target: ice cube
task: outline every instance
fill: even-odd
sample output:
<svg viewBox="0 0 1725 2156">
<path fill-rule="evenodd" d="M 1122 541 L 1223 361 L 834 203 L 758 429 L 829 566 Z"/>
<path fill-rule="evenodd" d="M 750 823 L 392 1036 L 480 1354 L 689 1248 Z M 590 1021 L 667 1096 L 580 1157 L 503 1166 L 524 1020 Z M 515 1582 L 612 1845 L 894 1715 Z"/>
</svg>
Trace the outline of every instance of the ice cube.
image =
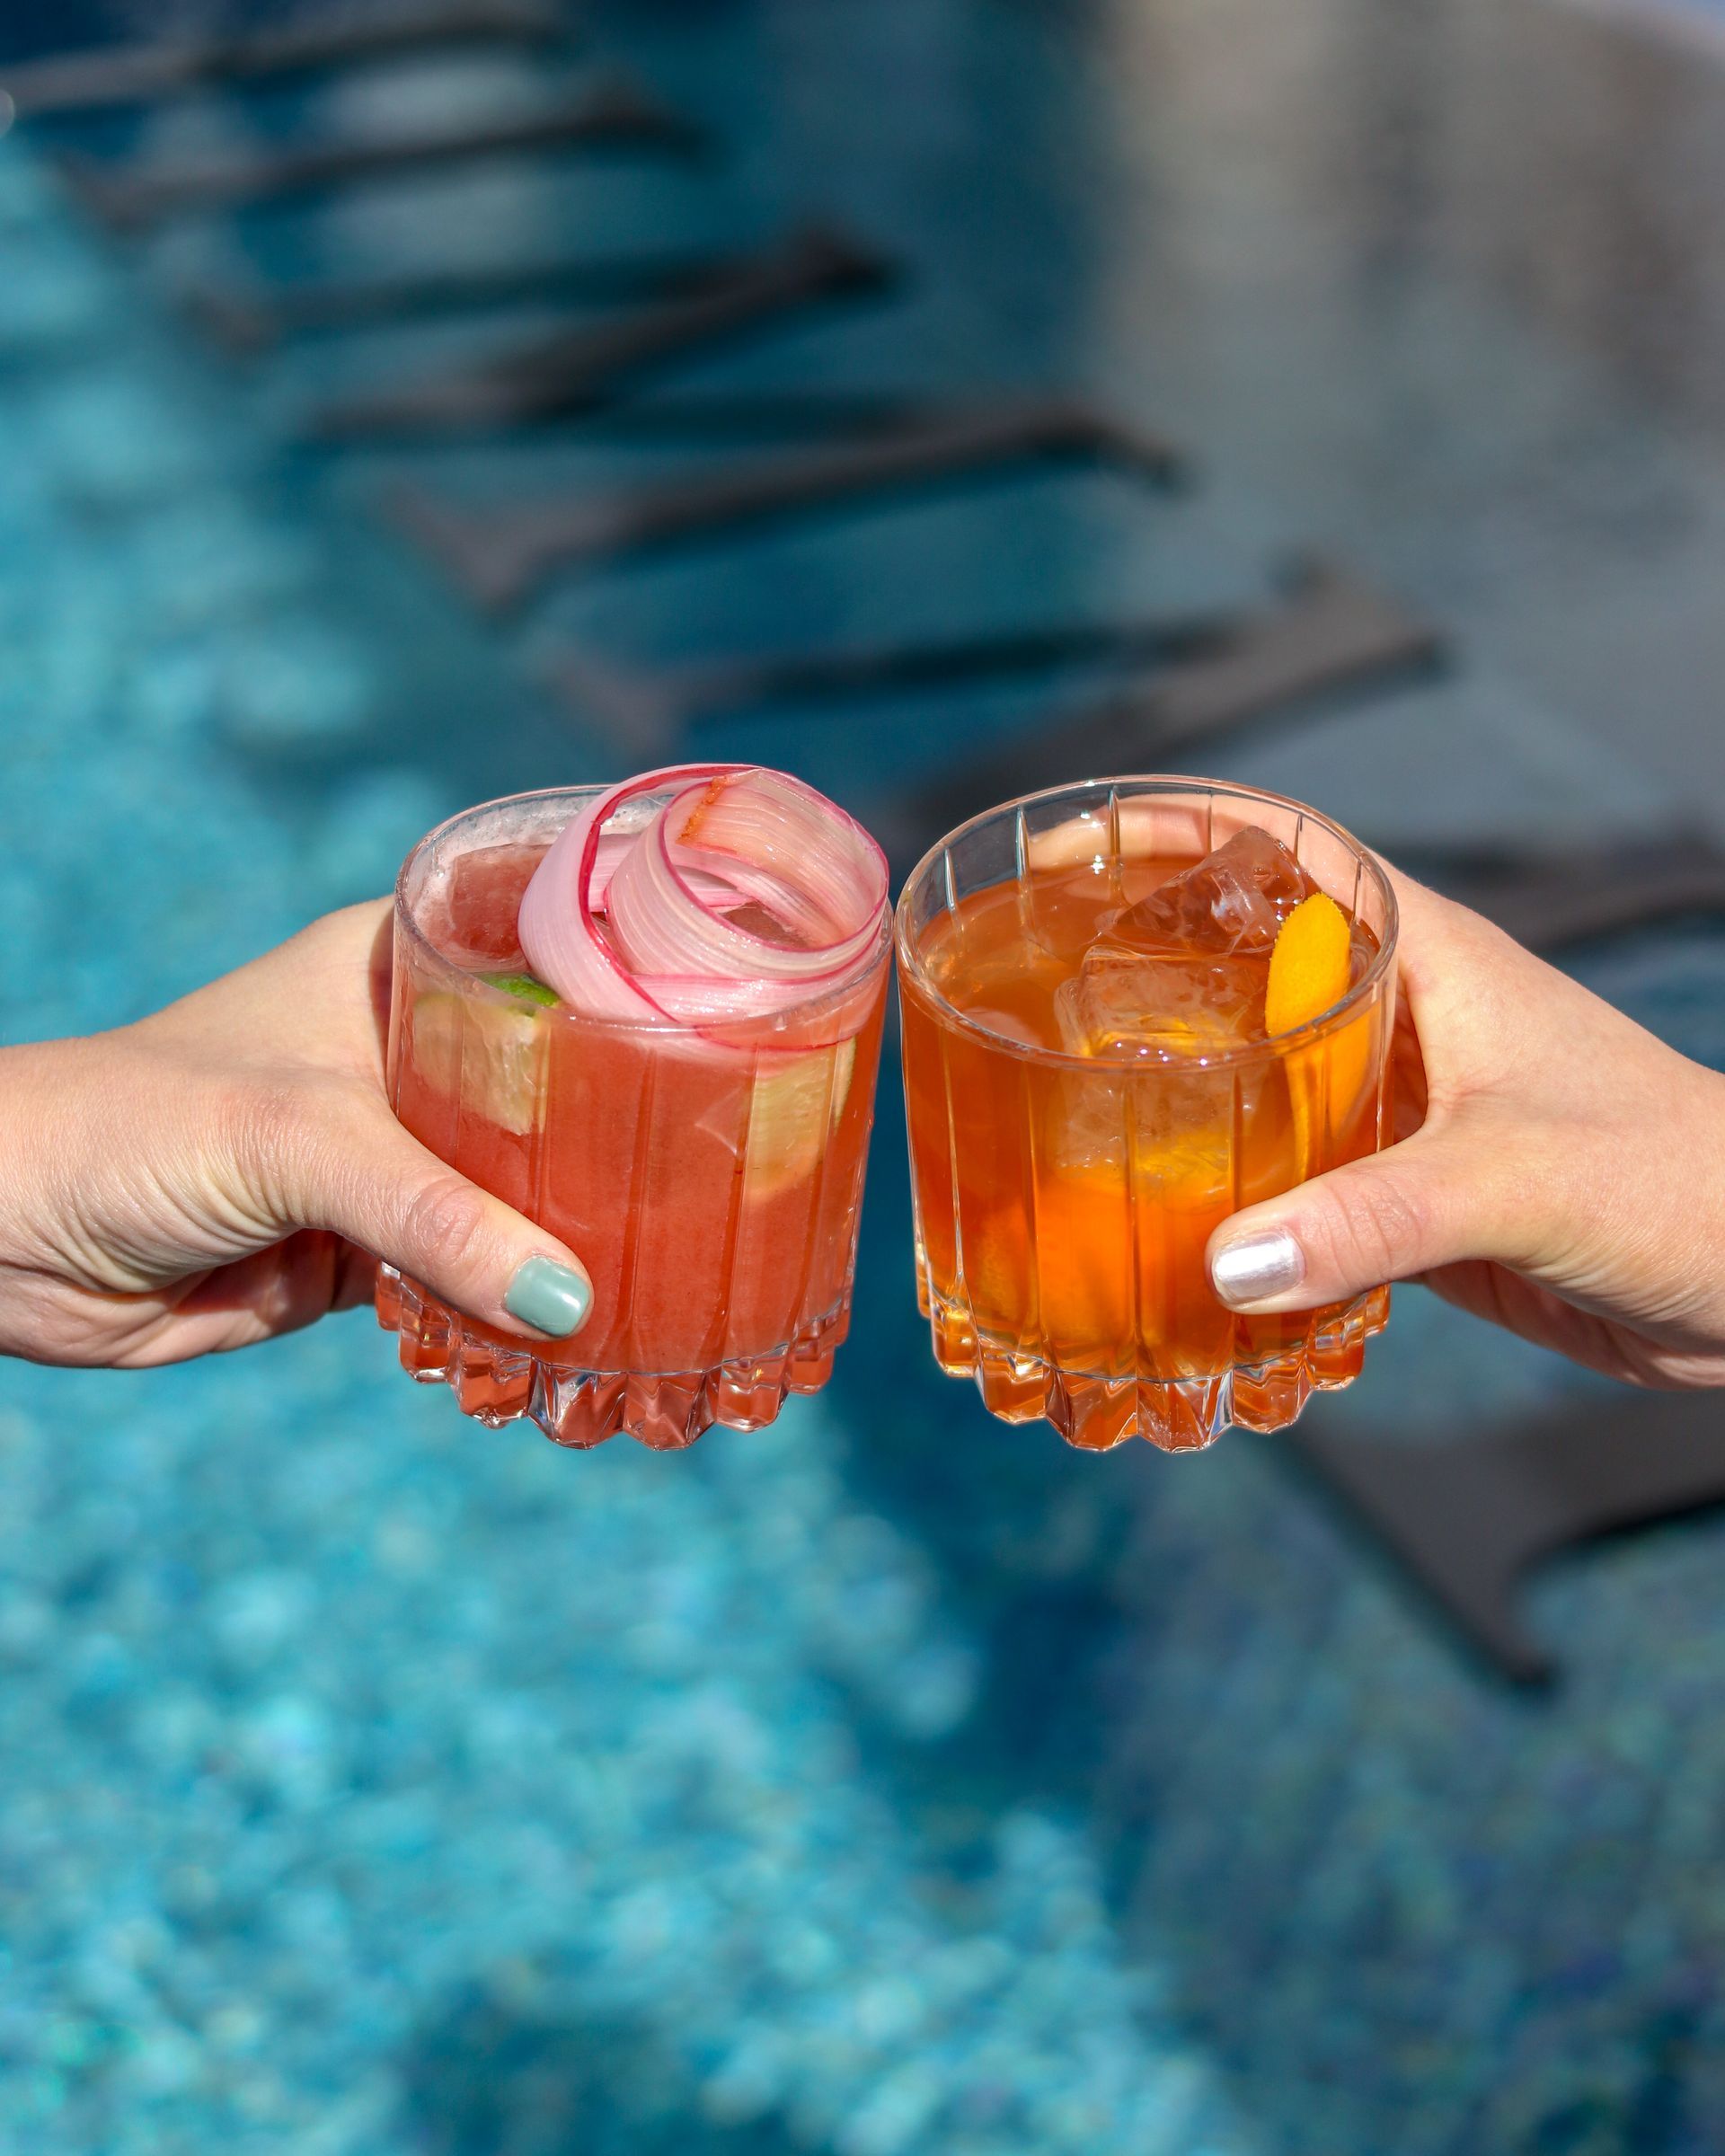
<svg viewBox="0 0 1725 2156">
<path fill-rule="evenodd" d="M 1071 1052 L 1092 1056 L 1126 1053 L 1158 1056 L 1183 1056 L 1224 1051 L 1261 1032 L 1268 962 L 1258 957 L 1154 955 L 1111 949 L 1087 953 L 1079 972 L 1060 985 L 1054 999 L 1064 1046 Z"/>
<path fill-rule="evenodd" d="M 1239 1020 L 1210 1000 L 1207 984 L 1187 981 L 1190 1000 L 1183 1012 L 1167 1007 L 1181 994 L 1175 961 L 1140 961 L 1163 969 L 1155 982 L 1133 987 L 1129 1005 L 1111 1012 L 1097 994 L 1097 982 L 1068 981 L 1058 994 L 1067 1047 L 1087 1056 L 1109 1058 L 1063 1073 L 1051 1103 L 1050 1127 L 1044 1142 L 1050 1158 L 1063 1169 L 1131 1171 L 1135 1178 L 1150 1184 L 1188 1179 L 1202 1166 L 1224 1181 L 1232 1146 L 1236 1100 L 1249 1115 L 1257 1106 L 1259 1074 L 1211 1066 L 1206 1055 L 1227 1050 L 1251 1036 L 1253 1013 L 1261 1019 L 1261 989 L 1255 990 Z M 1160 997 L 1163 1012 L 1146 1018 L 1146 1002 Z M 1129 984 L 1120 981 L 1123 1006 Z"/>
<path fill-rule="evenodd" d="M 1266 959 L 1283 920 L 1317 887 L 1283 844 L 1259 826 L 1246 826 L 1190 868 L 1165 881 L 1137 904 L 1109 918 L 1084 963 L 1120 951 L 1130 953 L 1233 955 L 1253 951 Z"/>
<path fill-rule="evenodd" d="M 1167 1058 L 1218 1052 L 1261 1035 L 1269 957 L 1281 923 L 1314 887 L 1287 848 L 1257 826 L 1248 826 L 1188 870 L 1168 879 L 1137 904 L 1109 917 L 1083 957 L 1078 973 L 1061 985 L 1055 999 L 1065 1046 L 1084 1055 L 1132 1054 Z"/>
</svg>

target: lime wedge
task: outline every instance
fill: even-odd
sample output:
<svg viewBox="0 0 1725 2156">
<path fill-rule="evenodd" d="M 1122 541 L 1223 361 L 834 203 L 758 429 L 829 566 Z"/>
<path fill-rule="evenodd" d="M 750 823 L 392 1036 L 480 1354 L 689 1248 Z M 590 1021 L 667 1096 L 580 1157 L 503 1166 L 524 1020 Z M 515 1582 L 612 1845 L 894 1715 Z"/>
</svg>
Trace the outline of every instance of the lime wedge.
<svg viewBox="0 0 1725 2156">
<path fill-rule="evenodd" d="M 481 976 L 488 984 L 516 998 L 543 1006 L 554 1006 L 561 1001 L 554 990 L 527 973 L 494 973 Z"/>
<path fill-rule="evenodd" d="M 540 1011 L 529 1003 L 496 1003 L 489 999 L 432 990 L 417 996 L 412 1010 L 411 1055 L 420 1080 L 438 1092 L 458 1097 L 463 1111 L 519 1135 L 535 1127 L 543 1116 L 548 1029 Z"/>
<path fill-rule="evenodd" d="M 789 1056 L 762 1056 L 754 1082 L 745 1154 L 745 1194 L 755 1201 L 773 1196 L 812 1175 L 843 1113 L 854 1066 L 855 1040 L 850 1038 L 832 1047 Z"/>
</svg>

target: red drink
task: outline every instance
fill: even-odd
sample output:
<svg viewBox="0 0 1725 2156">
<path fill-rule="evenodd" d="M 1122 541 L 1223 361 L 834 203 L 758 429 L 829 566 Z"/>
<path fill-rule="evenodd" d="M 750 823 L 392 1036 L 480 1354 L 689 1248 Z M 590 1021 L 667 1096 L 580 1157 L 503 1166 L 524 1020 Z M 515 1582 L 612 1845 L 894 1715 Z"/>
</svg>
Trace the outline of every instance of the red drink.
<svg viewBox="0 0 1725 2156">
<path fill-rule="evenodd" d="M 382 1279 L 379 1320 L 401 1331 L 402 1362 L 418 1376 L 450 1382 L 465 1410 L 492 1424 L 528 1414 L 561 1443 L 591 1445 L 622 1427 L 656 1447 L 684 1445 L 712 1420 L 748 1428 L 773 1419 L 786 1392 L 818 1389 L 845 1334 L 885 994 L 884 870 L 872 923 L 850 939 L 858 952 L 838 978 L 769 996 L 747 980 L 725 985 L 723 1013 L 684 1023 L 652 1004 L 628 1004 L 609 976 L 599 985 L 617 1008 L 580 1009 L 531 976 L 522 940 L 524 897 L 561 830 L 598 799 L 595 791 L 524 797 L 472 811 L 431 835 L 408 862 L 398 898 L 389 1085 L 397 1117 L 431 1150 L 568 1243 L 593 1279 L 593 1315 L 573 1341 L 535 1346 L 451 1312 L 409 1280 Z M 720 933 L 786 966 L 810 953 L 808 921 L 740 890 L 718 892 Z M 592 909 L 593 947 L 605 966 L 627 973 L 604 900 Z M 660 774 L 657 791 L 633 796 L 624 818 L 677 797 L 676 774 Z M 699 841 L 699 797 L 678 843 Z"/>
</svg>

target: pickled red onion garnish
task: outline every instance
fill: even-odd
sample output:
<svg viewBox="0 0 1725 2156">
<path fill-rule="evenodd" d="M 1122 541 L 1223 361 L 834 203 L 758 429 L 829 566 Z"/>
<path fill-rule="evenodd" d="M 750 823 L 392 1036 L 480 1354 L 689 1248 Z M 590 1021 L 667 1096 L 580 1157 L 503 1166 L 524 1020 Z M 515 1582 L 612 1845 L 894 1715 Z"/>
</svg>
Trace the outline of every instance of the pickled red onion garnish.
<svg viewBox="0 0 1725 2156">
<path fill-rule="evenodd" d="M 835 804 L 797 779 L 758 766 L 685 765 L 640 775 L 597 798 L 560 833 L 529 882 L 519 910 L 519 941 L 535 973 L 575 1010 L 595 1017 L 696 1025 L 774 1015 L 864 978 L 879 952 L 888 894 L 887 864 L 872 839 Z"/>
</svg>

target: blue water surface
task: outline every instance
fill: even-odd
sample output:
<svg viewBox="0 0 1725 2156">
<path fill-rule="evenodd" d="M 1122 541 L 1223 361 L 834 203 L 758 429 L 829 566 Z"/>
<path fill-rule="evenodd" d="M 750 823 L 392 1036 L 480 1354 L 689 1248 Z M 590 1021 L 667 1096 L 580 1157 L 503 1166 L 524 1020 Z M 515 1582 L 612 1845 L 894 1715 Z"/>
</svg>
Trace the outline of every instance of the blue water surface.
<svg viewBox="0 0 1725 2156">
<path fill-rule="evenodd" d="M 1233 1436 L 1200 1459 L 1070 1455 L 1045 1428 L 1008 1431 L 934 1374 L 911 1302 L 902 1142 L 887 1072 L 853 1335 L 832 1388 L 754 1436 L 715 1432 L 687 1455 L 559 1454 L 526 1428 L 487 1433 L 406 1380 L 363 1313 L 243 1356 L 150 1375 L 0 1370 L 0 2138 L 33 2156 L 1344 2156 L 1712 2150 L 1724 2141 L 1725 1529 L 1706 1520 L 1564 1567 L 1534 1597 L 1571 1675 L 1556 1698 L 1523 1701 L 1464 1659 L 1273 1442 Z M 623 748 L 542 690 L 535 669 L 563 638 L 635 661 L 1238 599 L 1298 542 L 1349 546 L 1458 632 L 1458 670 L 1217 754 L 1225 769 L 1314 796 L 1380 837 L 1611 832 L 1671 813 L 1669 791 L 1553 702 L 1561 669 L 1507 634 L 1506 576 L 1550 637 L 1638 546 L 1700 561 L 1724 493 L 1586 360 L 1422 260 L 1380 259 L 1327 195 L 1322 136 L 1282 139 L 1276 97 L 1322 71 L 1285 23 L 1238 91 L 1190 10 L 1118 13 L 975 4 L 600 10 L 604 35 L 721 129 L 727 153 L 704 177 L 504 173 L 169 233 L 124 255 L 90 235 L 21 137 L 0 147 L 0 1038 L 47 1037 L 133 1018 L 388 878 L 420 831 L 470 799 L 623 769 Z M 523 446 L 320 458 L 286 446 L 306 398 L 447 352 L 447 331 L 389 331 L 239 375 L 201 356 L 164 296 L 190 270 L 306 277 L 505 240 L 650 242 L 765 230 L 818 201 L 853 216 L 919 267 L 893 307 L 703 362 L 692 384 L 1077 382 L 1190 440 L 1207 482 L 1178 509 L 1113 480 L 1030 478 L 980 502 L 928 501 L 567 580 L 511 630 L 482 629 L 373 517 L 378 486 L 402 469 L 477 493 L 641 473 L 667 458 L 567 429 Z M 1359 1435 L 1452 1434 L 1561 1396 L 1580 1381 L 1411 1292 L 1340 1414 Z M 866 811 L 885 781 L 1014 722 L 978 703 L 728 721 L 713 747 L 788 763 Z M 1703 926 L 1581 955 L 1579 969 L 1693 1052 L 1725 1065 L 1725 955 Z M 296 99 L 165 112 L 132 130 L 158 150 L 304 119 Z M 458 93 L 521 94 L 507 66 Z M 1180 96 L 1150 88 L 1161 38 Z"/>
</svg>

